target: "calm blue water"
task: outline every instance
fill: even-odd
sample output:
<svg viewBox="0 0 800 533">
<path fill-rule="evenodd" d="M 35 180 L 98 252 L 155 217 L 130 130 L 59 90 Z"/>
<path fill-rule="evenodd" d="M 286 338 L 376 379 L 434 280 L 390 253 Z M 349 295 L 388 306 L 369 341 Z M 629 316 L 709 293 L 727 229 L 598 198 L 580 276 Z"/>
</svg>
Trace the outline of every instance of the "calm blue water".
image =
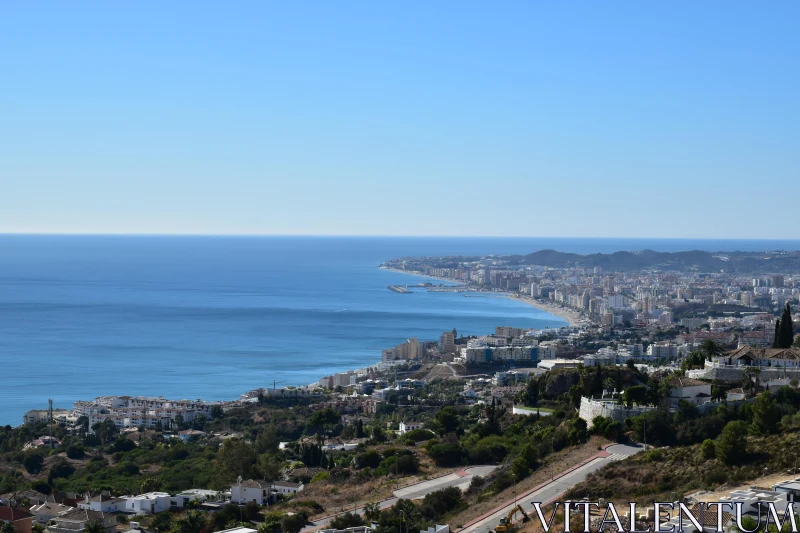
<svg viewBox="0 0 800 533">
<path fill-rule="evenodd" d="M 465 298 L 459 294 L 417 292 L 409 296 L 386 290 L 388 284 L 414 282 L 414 277 L 380 270 L 376 265 L 393 257 L 411 255 L 528 253 L 543 248 L 582 253 L 650 248 L 665 251 L 692 249 L 727 250 L 800 249 L 799 241 L 720 241 L 585 239 L 231 237 L 0 236 L 0 369 L 0 424 L 19 424 L 25 410 L 46 407 L 48 397 L 59 407 L 70 407 L 73 401 L 108 394 L 157 395 L 182 398 L 231 399 L 252 388 L 270 385 L 273 379 L 286 384 L 306 384 L 332 372 L 366 366 L 380 360 L 380 351 L 413 336 L 426 340 L 454 327 L 464 334 L 485 334 L 498 325 L 540 327 L 563 324 L 562 320 L 515 301 L 497 297 Z"/>
</svg>

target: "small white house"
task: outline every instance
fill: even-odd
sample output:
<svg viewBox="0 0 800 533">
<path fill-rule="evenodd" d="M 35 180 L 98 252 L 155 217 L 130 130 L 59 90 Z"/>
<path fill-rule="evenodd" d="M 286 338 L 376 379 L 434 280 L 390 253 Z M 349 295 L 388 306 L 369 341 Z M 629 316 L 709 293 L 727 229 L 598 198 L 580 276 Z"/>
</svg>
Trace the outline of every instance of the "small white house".
<svg viewBox="0 0 800 533">
<path fill-rule="evenodd" d="M 250 502 L 254 502 L 259 505 L 263 505 L 268 502 L 270 492 L 272 485 L 265 481 L 249 480 L 239 481 L 231 485 L 231 502 L 241 504 Z"/>
<path fill-rule="evenodd" d="M 403 435 L 411 431 L 418 429 L 422 429 L 423 424 L 418 422 L 400 422 L 399 427 L 399 435 Z"/>
<path fill-rule="evenodd" d="M 125 499 L 113 497 L 106 493 L 105 493 L 89 498 L 87 493 L 83 502 L 78 502 L 78 508 L 84 510 L 89 510 L 97 512 L 108 513 L 120 512 L 125 510 Z"/>
<path fill-rule="evenodd" d="M 696 379 L 678 376 L 673 376 L 667 381 L 670 387 L 669 398 L 671 407 L 676 409 L 681 401 L 686 401 L 697 405 L 709 402 L 711 399 L 711 384 L 700 381 Z"/>
<path fill-rule="evenodd" d="M 305 484 L 285 481 L 275 481 L 271 487 L 273 491 L 279 494 L 295 494 L 303 490 Z"/>
<path fill-rule="evenodd" d="M 124 512 L 140 515 L 147 514 L 154 514 L 168 510 L 173 506 L 182 506 L 183 499 L 173 499 L 170 494 L 162 492 L 151 492 L 134 496 L 130 496 L 126 498 Z"/>
</svg>

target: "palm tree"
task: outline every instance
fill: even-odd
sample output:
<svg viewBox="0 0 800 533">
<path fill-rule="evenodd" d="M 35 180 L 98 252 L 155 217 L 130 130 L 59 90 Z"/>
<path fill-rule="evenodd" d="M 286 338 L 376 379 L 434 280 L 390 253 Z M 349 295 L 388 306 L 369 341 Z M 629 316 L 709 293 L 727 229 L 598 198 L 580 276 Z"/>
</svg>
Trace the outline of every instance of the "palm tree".
<svg viewBox="0 0 800 533">
<path fill-rule="evenodd" d="M 89 522 L 84 526 L 83 533 L 103 533 L 104 531 L 103 525 L 99 522 L 95 520 Z"/>
<path fill-rule="evenodd" d="M 713 358 L 721 355 L 724 351 L 722 346 L 718 342 L 713 339 L 705 339 L 700 346 L 700 350 L 705 353 L 706 357 L 710 362 Z"/>
<path fill-rule="evenodd" d="M 178 528 L 179 533 L 199 533 L 205 526 L 205 518 L 197 511 L 189 511 L 182 520 L 179 521 Z"/>
</svg>

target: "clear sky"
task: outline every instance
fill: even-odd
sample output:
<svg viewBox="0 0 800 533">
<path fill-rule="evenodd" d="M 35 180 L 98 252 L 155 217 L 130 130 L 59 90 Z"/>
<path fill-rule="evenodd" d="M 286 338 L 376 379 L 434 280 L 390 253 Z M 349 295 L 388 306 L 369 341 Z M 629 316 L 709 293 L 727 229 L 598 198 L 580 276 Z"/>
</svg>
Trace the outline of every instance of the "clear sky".
<svg viewBox="0 0 800 533">
<path fill-rule="evenodd" d="M 799 238 L 800 171 L 800 2 L 673 1 L 663 2 L 461 1 L 275 1 L 193 2 L 4 2 L 0 7 L 0 232 L 445 235 Z"/>
</svg>

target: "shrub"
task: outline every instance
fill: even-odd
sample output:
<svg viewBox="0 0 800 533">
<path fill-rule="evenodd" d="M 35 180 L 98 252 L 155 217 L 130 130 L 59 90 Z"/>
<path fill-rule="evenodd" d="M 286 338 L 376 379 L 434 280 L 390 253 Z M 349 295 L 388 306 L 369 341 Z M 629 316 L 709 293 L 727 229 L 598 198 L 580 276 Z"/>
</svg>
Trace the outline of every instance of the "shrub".
<svg viewBox="0 0 800 533">
<path fill-rule="evenodd" d="M 498 463 L 502 461 L 508 453 L 508 445 L 506 439 L 499 436 L 493 435 L 481 439 L 470 449 L 469 454 L 470 461 L 475 464 L 486 463 Z"/>
<path fill-rule="evenodd" d="M 464 449 L 459 444 L 441 443 L 439 444 L 434 444 L 428 448 L 428 454 L 435 463 L 439 466 L 455 466 L 463 464 L 465 453 Z"/>
<path fill-rule="evenodd" d="M 85 457 L 85 451 L 83 447 L 75 445 L 70 445 L 66 450 L 66 454 L 68 458 L 77 460 Z"/>
<path fill-rule="evenodd" d="M 450 487 L 432 492 L 426 495 L 423 500 L 423 514 L 428 510 L 435 511 L 433 515 L 427 514 L 428 518 L 434 519 L 451 512 L 462 509 L 466 506 L 460 489 L 456 487 Z"/>
<path fill-rule="evenodd" d="M 714 441 L 710 439 L 706 439 L 702 444 L 700 450 L 701 450 L 701 454 L 704 459 L 713 459 L 716 455 L 716 447 Z"/>
<path fill-rule="evenodd" d="M 365 525 L 361 516 L 355 513 L 347 512 L 331 519 L 329 527 L 334 529 L 341 530 L 353 527 Z"/>
<path fill-rule="evenodd" d="M 716 442 L 715 449 L 717 458 L 727 465 L 733 465 L 745 458 L 747 452 L 746 445 L 747 423 L 737 420 L 728 423 L 723 430 Z"/>
<path fill-rule="evenodd" d="M 327 471 L 323 471 L 319 472 L 313 476 L 310 482 L 313 483 L 320 482 L 328 479 L 330 475 L 331 474 Z"/>
</svg>

